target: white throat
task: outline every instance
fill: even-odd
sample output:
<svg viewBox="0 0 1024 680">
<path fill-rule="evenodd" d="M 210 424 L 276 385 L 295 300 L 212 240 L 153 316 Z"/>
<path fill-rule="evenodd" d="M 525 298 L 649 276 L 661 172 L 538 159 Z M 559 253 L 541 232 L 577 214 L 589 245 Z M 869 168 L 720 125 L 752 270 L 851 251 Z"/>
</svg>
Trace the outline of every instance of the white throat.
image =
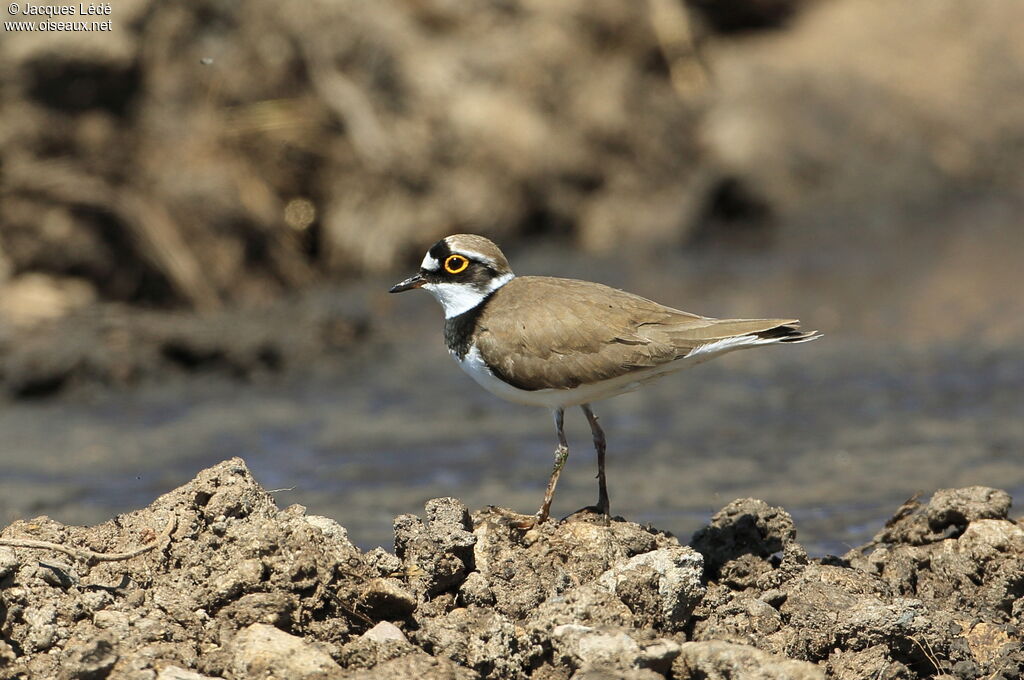
<svg viewBox="0 0 1024 680">
<path fill-rule="evenodd" d="M 458 316 L 474 308 L 496 290 L 514 278 L 514 274 L 510 272 L 490 281 L 489 285 L 483 290 L 464 284 L 454 283 L 426 283 L 421 287 L 432 294 L 443 307 L 446 320 Z"/>
</svg>

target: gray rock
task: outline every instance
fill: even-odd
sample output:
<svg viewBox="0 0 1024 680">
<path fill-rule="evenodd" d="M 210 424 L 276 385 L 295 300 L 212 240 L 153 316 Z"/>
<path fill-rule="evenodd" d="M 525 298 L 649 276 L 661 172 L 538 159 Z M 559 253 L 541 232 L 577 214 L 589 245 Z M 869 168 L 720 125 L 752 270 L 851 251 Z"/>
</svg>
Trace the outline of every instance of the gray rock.
<svg viewBox="0 0 1024 680">
<path fill-rule="evenodd" d="M 821 668 L 813 664 L 770 654 L 754 647 L 719 641 L 685 642 L 680 647 L 680 652 L 672 667 L 673 676 L 679 678 L 701 678 L 705 680 L 824 680 L 825 674 Z"/>
<path fill-rule="evenodd" d="M 410 643 L 403 632 L 391 623 L 383 621 L 357 638 L 343 645 L 336 658 L 348 669 L 366 669 L 411 654 L 422 654 L 423 652 Z"/>
<path fill-rule="evenodd" d="M 305 521 L 312 526 L 320 530 L 326 536 L 336 541 L 351 544 L 348 536 L 347 529 L 334 520 L 325 516 L 315 515 L 304 516 Z"/>
<path fill-rule="evenodd" d="M 129 623 L 129 615 L 124 612 L 112 610 L 103 610 L 95 613 L 93 617 L 93 622 L 96 627 L 101 630 L 118 628 L 126 630 Z"/>
<path fill-rule="evenodd" d="M 234 599 L 244 592 L 249 592 L 259 586 L 263 581 L 266 570 L 261 560 L 257 559 L 246 559 L 235 565 L 213 582 L 213 596 L 218 601 L 225 601 Z"/>
<path fill-rule="evenodd" d="M 1011 521 L 999 519 L 976 519 L 971 522 L 957 541 L 957 551 L 969 555 L 975 562 L 982 563 L 997 559 L 1006 554 L 1024 554 L 1024 528 Z"/>
<path fill-rule="evenodd" d="M 597 583 L 618 596 L 630 609 L 637 618 L 637 624 L 643 626 L 654 626 L 669 630 L 678 630 L 685 626 L 695 606 L 701 599 L 705 591 L 702 581 L 703 569 L 703 557 L 690 547 L 672 546 L 634 556 L 624 564 L 614 566 L 599 577 Z"/>
<path fill-rule="evenodd" d="M 459 588 L 459 603 L 464 606 L 474 605 L 483 606 L 490 606 L 495 604 L 495 596 L 486 578 L 478 572 L 471 572 Z"/>
<path fill-rule="evenodd" d="M 20 561 L 13 549 L 6 547 L 0 547 L 0 580 L 15 572 L 20 565 Z"/>
<path fill-rule="evenodd" d="M 231 671 L 238 677 L 277 677 L 292 680 L 322 680 L 339 676 L 342 669 L 327 653 L 297 637 L 265 624 L 256 623 L 240 631 L 228 644 Z"/>
<path fill-rule="evenodd" d="M 56 640 L 57 632 L 56 620 L 57 616 L 57 608 L 53 605 L 29 608 L 24 615 L 24 619 L 28 626 L 28 632 L 26 642 L 30 651 L 44 651 L 52 647 Z"/>
<path fill-rule="evenodd" d="M 386 621 L 382 621 L 376 625 L 361 636 L 362 638 L 376 642 L 397 641 L 406 642 L 408 641 L 404 633 L 398 627 L 391 623 Z"/>
<path fill-rule="evenodd" d="M 641 631 L 614 627 L 595 628 L 576 624 L 564 624 L 554 628 L 551 635 L 556 666 L 566 666 L 579 670 L 591 670 L 599 669 L 621 671 L 645 669 L 664 675 L 669 672 L 673 662 L 679 653 L 679 643 L 669 639 L 644 639 L 649 635 Z"/>
<path fill-rule="evenodd" d="M 552 639 L 556 661 L 574 668 L 600 666 L 616 668 L 630 668 L 635 666 L 640 653 L 640 645 L 623 630 L 594 628 L 573 624 L 565 624 L 556 627 L 552 632 Z"/>
<path fill-rule="evenodd" d="M 359 598 L 360 609 L 374 620 L 400 620 L 412 613 L 417 608 L 417 600 L 414 594 L 400 581 L 394 578 L 375 578 L 367 582 Z"/>
<path fill-rule="evenodd" d="M 155 680 L 220 680 L 222 679 L 204 675 L 199 673 L 176 666 L 170 665 L 162 668 L 157 674 Z"/>
<path fill-rule="evenodd" d="M 365 561 L 368 567 L 382 577 L 393 577 L 402 572 L 403 568 L 402 560 L 393 554 L 381 547 L 377 547 L 365 554 Z"/>
</svg>

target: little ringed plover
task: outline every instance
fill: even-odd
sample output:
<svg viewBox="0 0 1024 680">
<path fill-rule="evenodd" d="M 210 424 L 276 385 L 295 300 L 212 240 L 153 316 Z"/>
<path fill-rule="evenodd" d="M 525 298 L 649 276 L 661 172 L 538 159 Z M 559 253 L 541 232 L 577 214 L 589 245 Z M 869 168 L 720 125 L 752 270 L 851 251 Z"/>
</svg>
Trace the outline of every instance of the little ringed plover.
<svg viewBox="0 0 1024 680">
<path fill-rule="evenodd" d="M 554 466 L 535 522 L 547 520 L 557 481 L 569 453 L 563 426 L 564 409 L 579 405 L 589 422 L 598 459 L 599 497 L 596 508 L 607 519 L 610 511 L 605 474 L 605 436 L 589 404 L 636 389 L 644 383 L 734 350 L 779 343 L 794 344 L 818 339 L 820 332 L 799 330 L 798 319 L 715 319 L 677 310 L 636 295 L 593 282 L 538 276 L 516 277 L 500 249 L 489 239 L 473 234 L 454 234 L 439 241 L 428 250 L 418 273 L 390 288 L 391 294 L 423 287 L 441 303 L 445 316 L 445 340 L 449 351 L 464 371 L 490 392 L 512 402 L 549 408 L 553 411 L 558 441 Z"/>
</svg>

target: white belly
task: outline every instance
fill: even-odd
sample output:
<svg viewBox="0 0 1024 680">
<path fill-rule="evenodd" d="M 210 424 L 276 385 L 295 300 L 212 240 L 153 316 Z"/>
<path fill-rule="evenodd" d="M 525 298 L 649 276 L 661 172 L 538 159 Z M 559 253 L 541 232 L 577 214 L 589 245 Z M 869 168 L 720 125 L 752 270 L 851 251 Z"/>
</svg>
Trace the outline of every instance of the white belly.
<svg viewBox="0 0 1024 680">
<path fill-rule="evenodd" d="M 679 359 L 658 366 L 637 370 L 622 376 L 569 389 L 555 389 L 523 390 L 510 385 L 496 377 L 487 366 L 476 346 L 472 347 L 462 360 L 455 357 L 461 368 L 479 384 L 496 396 L 520 404 L 553 408 L 562 408 L 595 402 L 635 390 L 645 383 L 659 377 L 685 369 L 723 353 L 758 344 L 772 344 L 774 340 L 766 341 L 755 336 L 744 336 L 706 345 Z"/>
</svg>

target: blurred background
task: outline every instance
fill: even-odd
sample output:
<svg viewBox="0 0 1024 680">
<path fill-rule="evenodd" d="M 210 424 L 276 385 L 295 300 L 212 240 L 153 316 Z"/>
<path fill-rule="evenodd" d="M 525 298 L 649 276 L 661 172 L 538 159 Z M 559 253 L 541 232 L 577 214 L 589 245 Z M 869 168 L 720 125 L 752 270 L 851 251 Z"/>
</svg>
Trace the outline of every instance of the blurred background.
<svg viewBox="0 0 1024 680">
<path fill-rule="evenodd" d="M 443 494 L 532 513 L 541 499 L 555 439 L 547 412 L 500 402 L 476 386 L 445 356 L 440 308 L 426 294 L 386 295 L 386 287 L 414 271 L 428 245 L 449 233 L 475 231 L 499 241 L 517 272 L 596 279 L 696 313 L 722 317 L 799 317 L 826 337 L 811 345 L 734 354 L 596 406 L 608 435 L 612 511 L 687 536 L 728 500 L 751 495 L 788 508 L 812 551 L 840 551 L 869 537 L 899 503 L 915 492 L 977 483 L 1024 492 L 1024 40 L 1024 5 L 1014 0 L 566 0 L 268 2 L 113 0 L 110 32 L 35 32 L 4 27 L 0 53 L 0 521 L 47 513 L 67 523 L 94 523 L 145 504 L 220 459 L 241 455 L 282 506 L 297 503 L 342 522 L 360 547 L 391 544 L 391 518 Z M 588 426 L 578 411 L 567 418 L 572 453 L 554 506 L 563 515 L 596 500 Z"/>
</svg>

